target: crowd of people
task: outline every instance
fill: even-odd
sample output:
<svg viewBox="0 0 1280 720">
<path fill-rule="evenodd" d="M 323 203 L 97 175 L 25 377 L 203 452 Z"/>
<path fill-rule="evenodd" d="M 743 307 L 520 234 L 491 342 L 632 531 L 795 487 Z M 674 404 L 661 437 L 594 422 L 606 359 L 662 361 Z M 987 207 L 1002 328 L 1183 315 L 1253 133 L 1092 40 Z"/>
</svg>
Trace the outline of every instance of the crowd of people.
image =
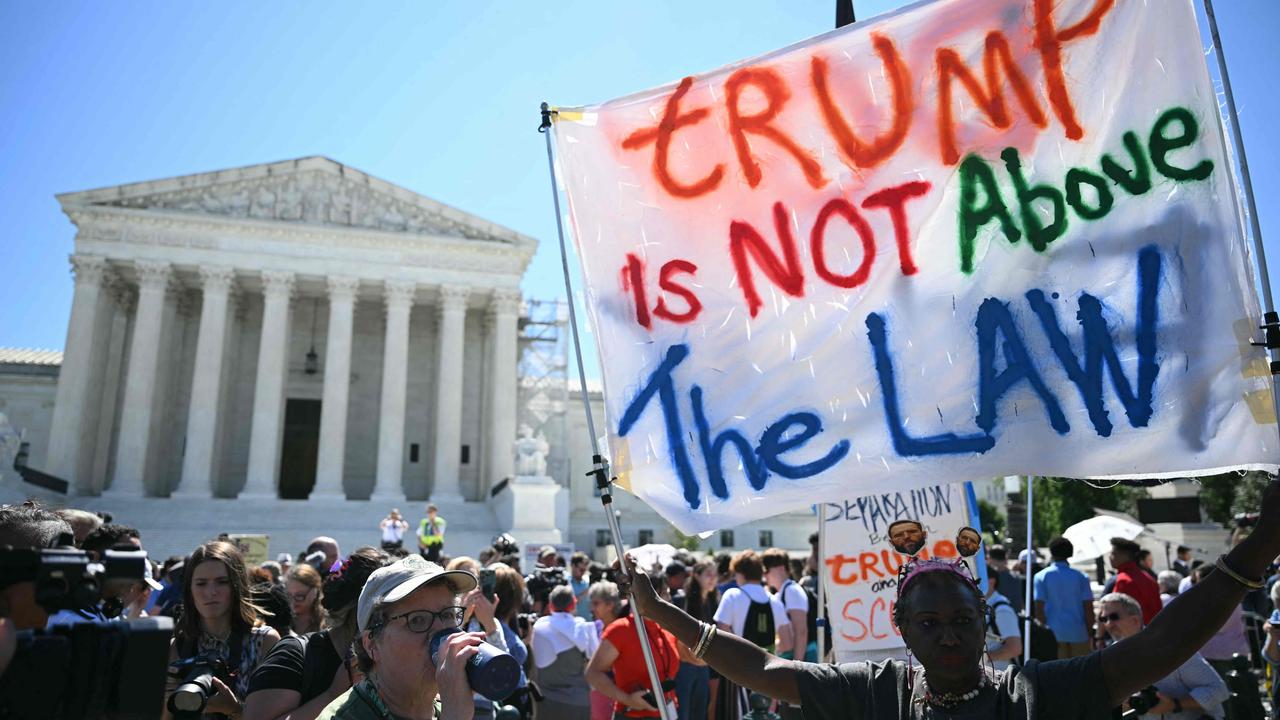
<svg viewBox="0 0 1280 720">
<path fill-rule="evenodd" d="M 522 568 L 516 540 L 504 534 L 471 556 L 445 554 L 445 519 L 430 505 L 417 531 L 417 553 L 403 547 L 409 525 L 396 509 L 381 522 L 381 543 L 344 552 L 332 537 L 315 537 L 302 552 L 251 565 L 225 536 L 148 567 L 140 579 L 110 588 L 94 604 L 49 614 L 26 582 L 0 587 L 0 675 L 13 631 L 161 616 L 174 618 L 169 663 L 175 669 L 199 660 L 217 663 L 204 707 L 196 714 L 165 703 L 164 717 L 335 719 L 400 718 L 524 718 L 580 720 L 659 717 L 662 704 L 680 720 L 741 717 L 820 718 L 889 717 L 1092 717 L 1125 706 L 1164 718 L 1224 718 L 1233 656 L 1250 654 L 1243 617 L 1280 607 L 1280 588 L 1272 561 L 1280 550 L 1272 488 L 1259 527 L 1216 563 L 1193 563 L 1184 547 L 1170 570 L 1157 574 L 1136 543 L 1116 537 L 1108 560 L 1115 572 L 1097 597 L 1087 577 L 1067 564 L 1074 548 L 1062 537 L 1050 542 L 1048 565 L 1026 550 L 1011 565 L 1003 546 L 987 547 L 985 588 L 965 560 L 908 560 L 898 578 L 894 620 L 909 648 L 907 658 L 840 665 L 820 663 L 816 535 L 806 557 L 775 548 L 705 556 L 681 550 L 663 564 L 606 567 L 580 552 L 564 558 L 550 545 L 542 548 L 533 567 Z M 107 552 L 146 550 L 139 531 L 88 512 L 26 504 L 0 507 L 0 546 L 43 548 L 72 545 L 100 559 Z M 473 689 L 466 667 L 487 648 L 512 656 L 520 671 L 509 693 L 493 698 Z M 1257 652 L 1266 661 L 1280 666 L 1280 620 L 1272 616 Z M 637 626 L 637 607 L 661 689 L 654 693 Z M 1022 662 L 1027 615 L 1042 634 L 1030 636 L 1035 661 Z M 1032 607 L 1023 607 L 1026 578 L 1032 578 Z M 164 695 L 171 696 L 183 673 L 173 671 Z"/>
</svg>

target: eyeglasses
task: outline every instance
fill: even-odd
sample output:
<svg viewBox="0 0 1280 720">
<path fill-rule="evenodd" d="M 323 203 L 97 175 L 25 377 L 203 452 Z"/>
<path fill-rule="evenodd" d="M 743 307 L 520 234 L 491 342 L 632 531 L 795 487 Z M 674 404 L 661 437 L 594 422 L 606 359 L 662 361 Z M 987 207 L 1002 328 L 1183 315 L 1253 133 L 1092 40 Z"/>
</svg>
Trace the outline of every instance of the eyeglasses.
<svg viewBox="0 0 1280 720">
<path fill-rule="evenodd" d="M 438 619 L 441 628 L 460 626 L 466 609 L 460 606 L 449 606 L 438 611 L 422 610 L 411 611 L 400 615 L 389 617 L 380 625 L 384 627 L 394 621 L 402 618 L 406 619 L 406 627 L 413 633 L 427 633 L 435 626 Z"/>
<path fill-rule="evenodd" d="M 312 594 L 314 592 L 314 588 L 306 591 L 302 593 L 294 593 L 290 594 L 290 598 L 295 602 L 303 602 L 307 600 Z"/>
<path fill-rule="evenodd" d="M 1108 623 L 1117 622 L 1125 617 L 1118 613 L 1110 613 L 1112 614 L 1103 615 L 1099 616 L 1098 621 L 1101 623 Z"/>
</svg>

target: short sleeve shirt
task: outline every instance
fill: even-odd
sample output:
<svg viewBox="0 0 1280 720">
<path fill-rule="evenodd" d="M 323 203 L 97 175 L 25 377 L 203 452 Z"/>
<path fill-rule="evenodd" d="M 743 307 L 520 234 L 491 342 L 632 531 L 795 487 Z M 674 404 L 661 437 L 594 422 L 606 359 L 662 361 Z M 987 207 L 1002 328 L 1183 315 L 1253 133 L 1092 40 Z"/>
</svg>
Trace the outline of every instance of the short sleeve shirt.
<svg viewBox="0 0 1280 720">
<path fill-rule="evenodd" d="M 303 704 L 323 693 L 331 684 L 335 674 L 342 665 L 342 659 L 333 647 L 327 630 L 301 637 L 293 636 L 281 638 L 254 671 L 249 681 L 248 693 L 270 689 L 284 689 L 299 692 Z"/>
<path fill-rule="evenodd" d="M 744 586 L 727 590 L 721 599 L 714 616 L 714 622 L 727 624 L 735 635 L 742 636 L 745 627 L 748 611 L 752 602 L 758 603 L 769 602 L 774 618 L 775 629 L 790 623 L 782 604 L 776 597 L 769 596 L 760 584 L 749 584 Z"/>
<path fill-rule="evenodd" d="M 992 614 L 994 618 L 994 627 L 987 627 L 987 651 L 992 651 L 1000 647 L 1006 639 L 1013 637 L 1020 637 L 1019 618 L 1008 599 L 998 593 L 994 593 L 987 601 L 988 607 L 992 608 Z M 992 660 L 993 669 L 1001 672 L 1012 664 L 1007 660 Z"/>
<path fill-rule="evenodd" d="M 1088 641 L 1089 635 L 1085 626 L 1084 603 L 1094 600 L 1087 576 L 1072 568 L 1064 561 L 1058 561 L 1034 576 L 1034 595 L 1037 601 L 1043 601 L 1046 622 L 1059 642 L 1081 643 Z"/>
<path fill-rule="evenodd" d="M 809 606 L 808 598 L 801 586 L 797 583 L 788 581 L 783 587 L 778 596 L 785 610 L 788 611 L 797 610 L 807 615 Z"/>
<path fill-rule="evenodd" d="M 611 623 L 604 631 L 600 641 L 609 641 L 619 653 L 611 669 L 616 686 L 627 694 L 649 686 L 648 675 L 633 617 L 629 615 Z M 671 633 L 661 628 L 651 620 L 646 620 L 645 624 L 658 673 L 663 680 L 674 679 L 680 664 L 675 638 Z M 615 702 L 614 714 L 626 712 L 626 717 L 660 717 L 656 711 L 633 711 Z"/>
<path fill-rule="evenodd" d="M 1030 661 L 1025 668 L 1013 667 L 997 675 L 994 686 L 985 688 L 978 696 L 947 712 L 934 713 L 932 708 L 913 701 L 912 691 L 907 682 L 907 666 L 900 661 L 848 663 L 840 665 L 797 663 L 799 692 L 804 720 L 921 720 L 934 717 L 948 717 L 954 720 L 1027 720 L 1080 720 L 1111 717 L 1099 653 L 1093 653 L 1080 658 L 1047 662 Z M 915 692 L 921 694 L 921 683 L 917 681 Z"/>
<path fill-rule="evenodd" d="M 1129 562 L 1118 568 L 1114 592 L 1127 594 L 1137 600 L 1142 610 L 1144 625 L 1150 624 L 1154 617 L 1162 608 L 1159 587 L 1156 581 L 1139 568 L 1136 562 Z"/>
</svg>

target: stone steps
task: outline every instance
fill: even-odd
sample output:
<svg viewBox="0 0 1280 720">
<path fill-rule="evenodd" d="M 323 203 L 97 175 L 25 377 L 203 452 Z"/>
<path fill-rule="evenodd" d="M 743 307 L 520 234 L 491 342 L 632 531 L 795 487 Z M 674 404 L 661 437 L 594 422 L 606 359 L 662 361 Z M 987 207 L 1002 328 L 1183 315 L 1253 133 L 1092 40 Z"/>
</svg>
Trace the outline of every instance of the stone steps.
<svg viewBox="0 0 1280 720">
<path fill-rule="evenodd" d="M 16 503 L 35 496 L 53 507 L 69 507 L 112 513 L 115 522 L 138 528 L 149 556 L 159 561 L 171 555 L 186 555 L 200 544 L 224 532 L 231 534 L 268 534 L 270 558 L 285 551 L 297 558 L 312 538 L 323 534 L 335 538 L 344 553 L 364 545 L 379 546 L 381 536 L 378 523 L 393 506 L 399 508 L 411 526 L 405 537 L 406 548 L 417 549 L 413 535 L 424 512 L 425 503 L 326 500 L 139 498 L 59 496 L 28 485 L 0 487 L 0 503 Z M 490 507 L 480 502 L 439 502 L 440 515 L 448 521 L 444 553 L 451 556 L 475 555 L 500 532 Z"/>
</svg>

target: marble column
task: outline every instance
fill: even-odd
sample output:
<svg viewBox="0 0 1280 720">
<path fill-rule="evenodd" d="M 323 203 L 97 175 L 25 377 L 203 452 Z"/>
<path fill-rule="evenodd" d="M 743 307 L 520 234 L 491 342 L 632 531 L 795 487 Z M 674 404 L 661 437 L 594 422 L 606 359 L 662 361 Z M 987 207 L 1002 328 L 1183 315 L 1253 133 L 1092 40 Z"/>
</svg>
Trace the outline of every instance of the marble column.
<svg viewBox="0 0 1280 720">
<path fill-rule="evenodd" d="M 239 497 L 277 497 L 278 476 L 282 437 L 285 383 L 288 365 L 287 358 L 289 327 L 290 299 L 294 284 L 294 274 L 286 271 L 262 271 L 264 306 L 252 417 L 250 444 L 246 483 Z"/>
<path fill-rule="evenodd" d="M 120 414 L 120 403 L 123 390 L 129 319 L 136 305 L 135 290 L 117 277 L 110 287 L 111 308 L 103 322 L 109 325 L 108 340 L 104 349 L 107 354 L 100 395 L 96 438 L 94 445 L 93 465 L 87 495 L 100 495 L 105 487 L 111 470 Z"/>
<path fill-rule="evenodd" d="M 417 287 L 412 281 L 388 280 L 383 287 L 386 304 L 386 322 L 375 486 L 371 499 L 380 500 L 400 499 L 404 497 L 402 481 L 409 339 L 410 315 Z"/>
<path fill-rule="evenodd" d="M 434 483 L 430 499 L 437 501 L 461 501 L 459 474 L 461 447 L 461 431 L 463 366 L 465 335 L 465 322 L 468 288 L 457 286 L 441 286 L 440 291 L 439 318 L 436 420 L 436 433 L 434 467 Z"/>
<path fill-rule="evenodd" d="M 329 315 L 323 372 L 323 387 L 320 434 L 316 483 L 309 497 L 328 499 L 345 499 L 343 481 L 344 475 L 353 327 L 354 303 L 360 280 L 356 278 L 332 275 L 328 280 Z"/>
<path fill-rule="evenodd" d="M 101 335 L 97 329 L 103 319 L 103 287 L 107 265 L 106 258 L 87 255 L 71 255 L 70 260 L 75 279 L 74 295 L 63 359 L 59 374 L 46 463 L 47 472 L 70 482 L 73 487 L 80 487 L 91 471 L 92 451 L 85 438 L 90 432 L 88 419 L 93 416 L 91 405 L 97 388 L 91 386 L 92 370 Z"/>
<path fill-rule="evenodd" d="M 202 282 L 202 300 L 186 432 L 186 442 L 179 485 L 173 495 L 206 498 L 214 498 L 217 465 L 215 452 L 219 417 L 230 291 L 234 282 L 234 269 L 208 266 L 199 269 Z"/>
<path fill-rule="evenodd" d="M 159 367 L 161 331 L 167 291 L 172 277 L 172 268 L 168 262 L 136 261 L 135 266 L 138 278 L 138 296 L 123 404 L 114 479 L 110 492 L 115 495 L 143 496 L 146 486 L 156 385 Z"/>
<path fill-rule="evenodd" d="M 488 487 L 508 477 L 514 477 L 514 445 L 518 415 L 517 398 L 517 322 L 521 296 L 518 289 L 496 289 L 493 294 L 489 309 L 490 346 L 492 350 L 489 383 L 489 401 L 486 444 L 488 449 Z"/>
</svg>

